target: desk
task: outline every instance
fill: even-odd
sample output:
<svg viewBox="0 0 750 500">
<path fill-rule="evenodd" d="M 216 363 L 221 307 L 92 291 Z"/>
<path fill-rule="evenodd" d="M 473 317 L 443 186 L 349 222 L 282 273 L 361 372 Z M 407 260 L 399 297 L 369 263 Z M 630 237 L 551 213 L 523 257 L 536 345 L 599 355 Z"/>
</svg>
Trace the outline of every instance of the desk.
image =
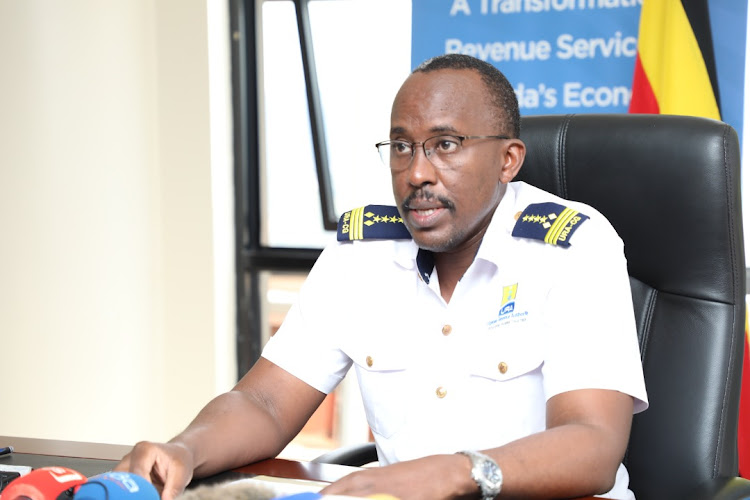
<svg viewBox="0 0 750 500">
<path fill-rule="evenodd" d="M 88 477 L 110 471 L 131 448 L 127 446 L 52 440 L 0 436 L 0 446 L 13 446 L 15 451 L 11 454 L 0 456 L 0 465 L 11 465 L 28 466 L 35 468 L 50 466 L 61 466 L 75 470 Z"/>
<path fill-rule="evenodd" d="M 0 464 L 30 466 L 34 468 L 49 466 L 61 466 L 73 469 L 88 477 L 109 471 L 116 465 L 123 456 L 131 450 L 132 446 L 90 443 L 0 436 L 0 446 L 13 446 L 15 450 L 12 454 L 0 456 Z M 258 475 L 328 482 L 333 482 L 358 468 L 332 464 L 321 464 L 280 459 L 269 459 L 208 478 L 197 480 L 202 483 L 215 483 L 221 480 Z"/>
<path fill-rule="evenodd" d="M 11 437 L 0 436 L 0 446 L 13 446 L 15 450 L 13 454 L 0 456 L 0 464 L 30 466 L 34 468 L 49 466 L 61 466 L 70 468 L 87 476 L 91 476 L 109 471 L 118 463 L 120 458 L 130 451 L 131 446 L 114 445 Z M 196 480 L 190 485 L 213 484 L 245 478 L 255 475 L 326 482 L 333 482 L 350 473 L 358 468 L 340 465 L 287 460 L 274 458 L 252 464 L 206 478 Z M 590 496 L 579 500 L 601 500 Z"/>
</svg>

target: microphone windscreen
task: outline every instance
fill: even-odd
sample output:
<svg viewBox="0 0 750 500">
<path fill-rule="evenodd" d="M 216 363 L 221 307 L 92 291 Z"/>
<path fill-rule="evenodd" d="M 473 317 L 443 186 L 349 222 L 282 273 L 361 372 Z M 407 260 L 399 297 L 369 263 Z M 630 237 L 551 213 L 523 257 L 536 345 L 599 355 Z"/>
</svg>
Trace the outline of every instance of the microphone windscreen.
<svg viewBox="0 0 750 500">
<path fill-rule="evenodd" d="M 271 500 L 278 497 L 273 490 L 260 484 L 256 484 L 244 481 L 223 483 L 212 485 L 201 485 L 187 490 L 178 496 L 177 500 Z"/>
<path fill-rule="evenodd" d="M 17 478 L 8 484 L 0 497 L 1 500 L 54 500 L 73 499 L 73 488 L 86 482 L 86 477 L 75 470 L 63 467 L 44 467 L 33 470 L 27 474 Z"/>
<path fill-rule="evenodd" d="M 280 497 L 277 498 L 277 500 L 316 500 L 323 499 L 326 497 L 316 492 L 304 492 L 306 493 L 301 493 Z"/>
<path fill-rule="evenodd" d="M 127 472 L 109 472 L 89 478 L 87 482 L 79 487 L 73 498 L 75 500 L 159 500 L 159 495 L 155 487 L 148 481 L 139 475 Z"/>
<path fill-rule="evenodd" d="M 376 500 L 400 500 L 392 495 L 382 494 L 376 494 L 365 497 L 340 496 L 338 495 L 325 495 L 313 492 L 309 492 L 307 493 L 300 493 L 281 497 L 277 497 L 273 500 L 324 500 L 328 499 L 335 500 L 333 499 L 345 500 L 347 499 L 352 500 L 356 500 L 360 498 L 364 498 Z"/>
</svg>

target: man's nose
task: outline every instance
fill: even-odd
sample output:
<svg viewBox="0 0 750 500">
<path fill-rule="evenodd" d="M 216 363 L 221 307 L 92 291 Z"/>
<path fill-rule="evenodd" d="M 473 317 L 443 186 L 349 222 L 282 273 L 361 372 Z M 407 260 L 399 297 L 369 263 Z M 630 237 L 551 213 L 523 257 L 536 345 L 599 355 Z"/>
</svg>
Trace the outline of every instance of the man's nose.
<svg viewBox="0 0 750 500">
<path fill-rule="evenodd" d="M 410 183 L 416 186 L 435 183 L 436 177 L 436 167 L 432 162 L 429 154 L 421 144 L 419 146 L 415 145 L 414 152 L 409 169 L 409 179 Z"/>
</svg>

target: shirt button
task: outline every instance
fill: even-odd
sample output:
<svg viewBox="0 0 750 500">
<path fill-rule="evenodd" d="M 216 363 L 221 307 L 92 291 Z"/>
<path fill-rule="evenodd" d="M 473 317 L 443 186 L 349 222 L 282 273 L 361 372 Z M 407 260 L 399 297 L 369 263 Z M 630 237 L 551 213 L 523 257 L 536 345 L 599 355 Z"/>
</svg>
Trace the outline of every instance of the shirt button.
<svg viewBox="0 0 750 500">
<path fill-rule="evenodd" d="M 443 398 L 447 395 L 447 389 L 441 386 L 436 389 L 436 393 L 437 397 L 442 399 Z"/>
<path fill-rule="evenodd" d="M 508 368 L 508 366 L 506 362 L 500 362 L 498 365 L 498 369 L 501 374 L 505 374 L 507 372 Z"/>
<path fill-rule="evenodd" d="M 444 325 L 442 328 L 442 334 L 445 336 L 451 335 L 452 329 L 451 325 Z"/>
<path fill-rule="evenodd" d="M 373 359 L 371 356 L 367 356 L 366 359 L 366 363 L 368 367 L 372 367 L 373 365 Z"/>
</svg>

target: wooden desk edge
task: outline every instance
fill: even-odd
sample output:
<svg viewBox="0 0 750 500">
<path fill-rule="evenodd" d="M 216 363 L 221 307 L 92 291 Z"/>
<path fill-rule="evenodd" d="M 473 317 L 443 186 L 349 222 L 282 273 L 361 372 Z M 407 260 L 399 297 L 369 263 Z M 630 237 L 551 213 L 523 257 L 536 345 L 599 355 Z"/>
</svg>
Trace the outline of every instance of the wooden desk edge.
<svg viewBox="0 0 750 500">
<path fill-rule="evenodd" d="M 119 460 L 132 449 L 132 446 L 111 444 L 43 439 L 0 436 L 0 446 L 13 446 L 15 452 L 42 455 L 111 460 Z"/>
</svg>

